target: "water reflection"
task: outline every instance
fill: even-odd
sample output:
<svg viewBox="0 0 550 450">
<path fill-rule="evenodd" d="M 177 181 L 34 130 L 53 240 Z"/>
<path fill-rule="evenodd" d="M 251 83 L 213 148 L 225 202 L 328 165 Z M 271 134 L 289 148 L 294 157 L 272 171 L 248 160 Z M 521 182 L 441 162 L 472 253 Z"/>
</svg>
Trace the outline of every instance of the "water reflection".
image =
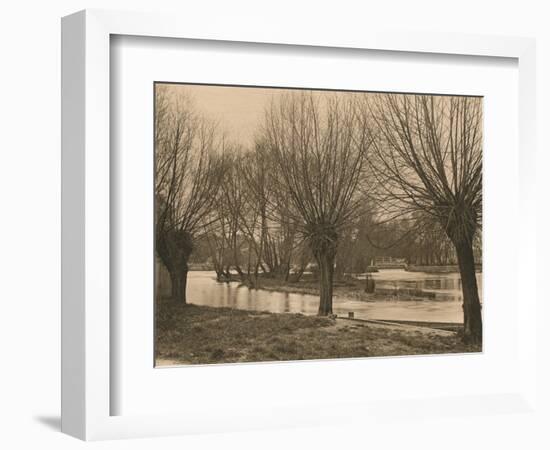
<svg viewBox="0 0 550 450">
<path fill-rule="evenodd" d="M 462 287 L 459 273 L 447 273 L 437 274 L 421 272 L 408 272 L 402 269 L 389 269 L 387 270 L 382 270 L 378 273 L 370 274 L 377 282 L 376 286 L 382 288 L 406 288 L 435 293 L 435 300 L 457 301 L 462 303 Z M 477 272 L 476 276 L 480 298 L 482 297 L 482 274 Z"/>
<path fill-rule="evenodd" d="M 340 297 L 334 297 L 333 309 L 336 314 L 345 315 L 352 310 L 357 318 L 385 320 L 406 320 L 461 323 L 463 319 L 461 286 L 459 274 L 433 274 L 405 272 L 404 270 L 385 270 L 371 275 L 377 280 L 377 287 L 405 287 L 436 292 L 436 298 L 416 301 L 389 301 L 366 302 Z M 218 283 L 212 272 L 191 271 L 188 277 L 188 299 L 190 303 L 218 307 L 230 307 L 247 310 L 264 311 L 279 313 L 287 312 L 313 315 L 317 313 L 319 300 L 317 296 L 304 294 L 274 292 L 250 289 L 234 283 Z M 481 274 L 478 274 L 478 283 L 481 292 Z"/>
</svg>

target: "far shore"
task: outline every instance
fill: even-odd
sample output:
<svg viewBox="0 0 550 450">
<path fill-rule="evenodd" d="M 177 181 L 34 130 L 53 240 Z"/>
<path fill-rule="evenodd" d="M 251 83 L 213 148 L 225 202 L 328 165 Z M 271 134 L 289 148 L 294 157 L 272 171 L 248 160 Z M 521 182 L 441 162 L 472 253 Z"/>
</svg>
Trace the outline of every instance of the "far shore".
<svg viewBox="0 0 550 450">
<path fill-rule="evenodd" d="M 456 265 L 408 265 L 406 268 L 407 271 L 414 272 L 422 272 L 436 274 L 459 273 L 459 267 Z M 482 267 L 479 263 L 475 265 L 476 272 L 482 272 Z"/>
<path fill-rule="evenodd" d="M 336 279 L 333 283 L 333 296 L 343 298 L 369 302 L 394 300 L 409 301 L 427 299 L 431 299 L 435 297 L 435 293 L 409 288 L 390 288 L 377 286 L 374 292 L 370 293 L 365 291 L 365 280 L 361 280 L 350 276 L 346 276 L 340 279 Z M 236 275 L 232 274 L 231 279 L 225 282 L 235 282 L 253 289 L 258 289 L 275 292 L 316 295 L 317 297 L 320 293 L 318 281 L 310 275 L 302 277 L 299 282 L 288 281 L 278 278 L 263 276 L 258 277 L 256 284 L 242 279 Z"/>
<path fill-rule="evenodd" d="M 380 270 L 402 269 L 411 272 L 420 272 L 438 274 L 455 273 L 459 273 L 459 269 L 458 265 L 430 265 L 408 264 L 409 265 L 387 266 L 380 267 L 374 266 L 369 266 L 367 272 L 377 272 Z M 212 266 L 208 264 L 194 263 L 195 264 L 190 264 L 189 271 L 212 271 L 214 270 Z M 477 272 L 482 272 L 482 264 L 476 264 L 475 268 Z"/>
</svg>

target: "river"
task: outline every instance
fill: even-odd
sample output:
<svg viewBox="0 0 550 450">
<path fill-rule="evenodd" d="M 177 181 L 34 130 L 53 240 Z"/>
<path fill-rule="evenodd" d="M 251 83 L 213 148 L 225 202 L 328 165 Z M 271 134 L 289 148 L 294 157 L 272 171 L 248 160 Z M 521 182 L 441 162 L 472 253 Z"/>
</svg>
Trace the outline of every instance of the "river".
<svg viewBox="0 0 550 450">
<path fill-rule="evenodd" d="M 335 314 L 347 316 L 348 312 L 353 312 L 356 318 L 363 319 L 390 320 L 403 320 L 435 322 L 463 323 L 461 282 L 458 273 L 436 274 L 421 272 L 410 272 L 400 269 L 389 269 L 373 274 L 377 287 L 390 288 L 406 287 L 434 292 L 436 298 L 421 300 L 396 300 L 365 302 L 338 296 L 334 298 L 333 309 Z M 188 302 L 200 305 L 205 305 L 217 307 L 226 306 L 240 309 L 280 313 L 287 312 L 316 315 L 319 305 L 319 297 L 315 295 L 265 291 L 260 289 L 250 289 L 237 283 L 217 283 L 213 272 L 191 271 L 188 280 Z M 478 285 L 481 292 L 482 276 L 478 273 Z"/>
<path fill-rule="evenodd" d="M 347 316 L 348 312 L 353 312 L 356 318 L 365 319 L 462 323 L 463 319 L 461 287 L 459 273 L 437 274 L 418 272 L 410 272 L 400 269 L 388 269 L 372 274 L 377 287 L 392 288 L 406 287 L 434 292 L 435 298 L 411 301 L 394 300 L 367 302 L 336 296 L 333 301 L 333 310 L 335 314 Z M 230 307 L 247 310 L 264 311 L 279 313 L 287 312 L 313 315 L 317 313 L 319 301 L 318 296 L 306 294 L 286 293 L 250 289 L 237 283 L 218 283 L 213 272 L 191 271 L 188 277 L 188 301 L 193 304 L 217 307 Z M 482 278 L 478 273 L 478 284 L 481 296 Z"/>
</svg>

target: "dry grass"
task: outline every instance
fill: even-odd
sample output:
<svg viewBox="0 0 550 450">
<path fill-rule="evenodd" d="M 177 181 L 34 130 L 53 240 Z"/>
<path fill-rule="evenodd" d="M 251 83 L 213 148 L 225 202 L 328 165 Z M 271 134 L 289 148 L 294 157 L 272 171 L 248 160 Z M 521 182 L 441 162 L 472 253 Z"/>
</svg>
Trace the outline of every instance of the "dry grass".
<svg viewBox="0 0 550 450">
<path fill-rule="evenodd" d="M 156 315 L 156 356 L 158 364 L 200 364 L 342 358 L 474 352 L 482 351 L 479 346 L 470 346 L 463 344 L 457 335 L 451 332 L 422 328 L 388 325 L 317 317 L 298 314 L 278 314 L 246 311 L 227 308 L 218 308 L 190 305 L 178 305 L 167 299 L 158 304 Z"/>
</svg>

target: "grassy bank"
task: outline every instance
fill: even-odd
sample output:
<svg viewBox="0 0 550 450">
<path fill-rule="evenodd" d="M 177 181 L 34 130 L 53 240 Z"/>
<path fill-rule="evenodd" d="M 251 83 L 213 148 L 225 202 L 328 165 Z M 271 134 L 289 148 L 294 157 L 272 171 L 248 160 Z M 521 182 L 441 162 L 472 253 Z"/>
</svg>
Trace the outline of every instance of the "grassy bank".
<svg viewBox="0 0 550 450">
<path fill-rule="evenodd" d="M 324 318 L 294 314 L 277 314 L 190 305 L 178 305 L 168 299 L 158 301 L 156 312 L 156 359 L 158 365 L 175 364 L 201 364 L 239 362 L 272 361 L 339 358 L 475 352 L 482 350 L 479 346 L 466 346 L 455 333 L 432 329 Z"/>
</svg>

